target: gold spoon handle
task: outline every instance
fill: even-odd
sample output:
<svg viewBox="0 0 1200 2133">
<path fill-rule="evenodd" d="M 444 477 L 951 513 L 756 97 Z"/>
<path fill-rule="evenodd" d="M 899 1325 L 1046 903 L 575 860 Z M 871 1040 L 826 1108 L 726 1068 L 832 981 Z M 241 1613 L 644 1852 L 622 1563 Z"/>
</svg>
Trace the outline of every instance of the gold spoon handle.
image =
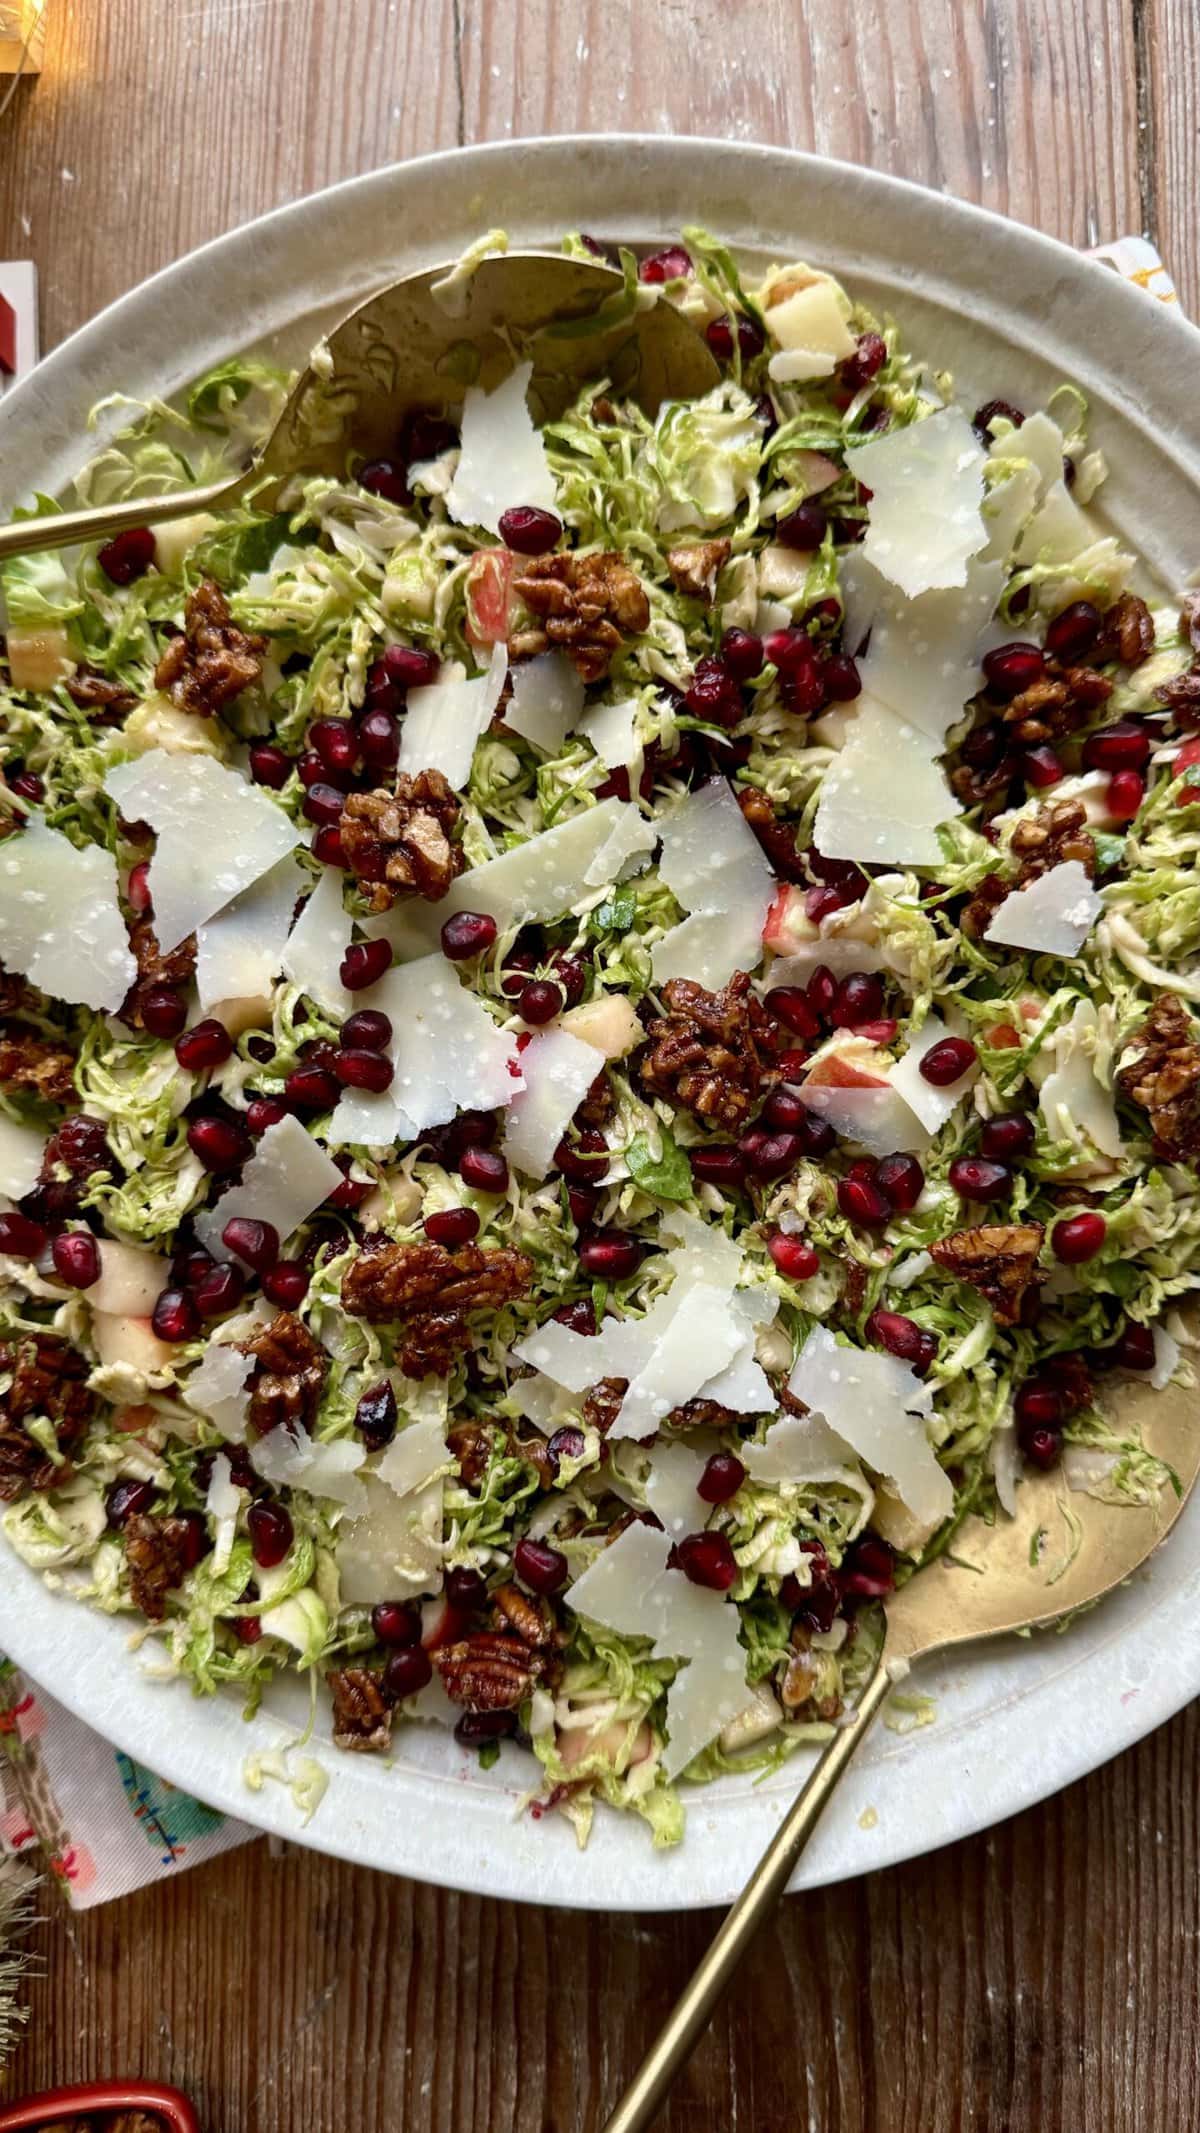
<svg viewBox="0 0 1200 2133">
<path fill-rule="evenodd" d="M 835 1788 L 891 1686 L 882 1657 L 849 1723 L 836 1733 L 747 1882 L 620 2103 L 606 2122 L 603 2133 L 643 2133 L 653 2120 L 672 2083 L 690 2055 L 756 1932 L 781 1898 L 800 1855 Z"/>
<path fill-rule="evenodd" d="M 237 474 L 212 484 L 171 493 L 157 498 L 138 498 L 91 509 L 17 521 L 0 528 L 0 564 L 22 554 L 110 538 L 119 533 L 235 503 L 247 478 Z"/>
</svg>

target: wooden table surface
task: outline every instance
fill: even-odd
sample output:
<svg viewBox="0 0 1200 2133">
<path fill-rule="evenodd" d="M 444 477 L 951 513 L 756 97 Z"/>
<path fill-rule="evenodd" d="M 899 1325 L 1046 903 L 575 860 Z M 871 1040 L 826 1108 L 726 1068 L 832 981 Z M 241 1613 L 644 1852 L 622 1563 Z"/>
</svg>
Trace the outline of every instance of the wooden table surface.
<svg viewBox="0 0 1200 2133">
<path fill-rule="evenodd" d="M 46 347 L 148 273 L 229 226 L 345 175 L 453 143 L 572 130 L 637 129 L 781 142 L 859 161 L 980 201 L 1080 245 L 1143 229 L 1157 240 L 1193 313 L 1200 310 L 1195 204 L 1200 168 L 1200 11 L 1192 0 L 402 0 L 49 0 L 45 74 L 0 123 L 0 251 L 37 259 Z M 1181 2133 L 1200 2128 L 1200 1723 L 1192 1710 L 1091 1779 L 987 1835 L 917 1864 L 786 1905 L 661 2120 L 670 2133 L 1026 2133 Z M 713 1918 L 583 1917 L 459 1897 L 262 1844 L 120 1904 L 43 1926 L 32 2030 L 13 2071 L 16 2090 L 123 2071 L 177 2082 L 195 2095 L 208 2133 L 594 2133 L 711 1931 Z"/>
</svg>

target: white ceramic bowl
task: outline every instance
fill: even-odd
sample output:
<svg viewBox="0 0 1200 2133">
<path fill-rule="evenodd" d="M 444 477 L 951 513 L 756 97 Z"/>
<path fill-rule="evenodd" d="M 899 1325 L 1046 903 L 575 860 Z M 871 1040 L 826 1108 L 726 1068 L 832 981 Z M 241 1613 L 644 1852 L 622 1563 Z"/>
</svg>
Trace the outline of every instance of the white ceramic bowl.
<svg viewBox="0 0 1200 2133">
<path fill-rule="evenodd" d="M 838 271 L 857 295 L 901 320 L 908 345 L 955 373 L 967 405 L 998 395 L 1032 405 L 1069 377 L 1089 395 L 1092 434 L 1111 462 L 1104 502 L 1113 522 L 1168 583 L 1180 584 L 1200 558 L 1200 435 L 1191 387 L 1200 365 L 1200 335 L 1177 314 L 1056 243 L 973 208 L 862 170 L 747 145 L 664 139 L 595 137 L 512 143 L 425 159 L 350 182 L 252 223 L 163 272 L 74 336 L 0 406 L 0 463 L 6 508 L 32 487 L 54 490 L 95 444 L 84 429 L 89 408 L 106 392 L 171 394 L 215 361 L 252 344 L 297 360 L 322 328 L 372 287 L 451 256 L 497 221 L 519 242 L 553 242 L 571 226 L 634 242 L 659 241 L 700 220 L 753 259 L 806 257 Z M 149 1681 L 127 1648 L 128 1628 L 54 1596 L 5 1551 L 0 1554 L 0 1646 L 111 1741 L 215 1806 L 287 1836 L 368 1864 L 490 1894 L 607 1909 L 681 1908 L 723 1901 L 737 1890 L 796 1786 L 798 1765 L 768 1785 L 733 1779 L 691 1794 L 686 1842 L 671 1854 L 654 1854 L 642 1824 L 602 1813 L 584 1855 L 559 1817 L 535 1821 L 517 1810 L 533 1766 L 512 1748 L 487 1775 L 440 1730 L 405 1728 L 392 1765 L 315 1747 L 332 1774 L 326 1799 L 306 1831 L 283 1788 L 250 1795 L 241 1776 L 246 1752 L 285 1735 L 274 1714 L 247 1728 L 236 1704 Z M 1200 1521 L 1192 1514 L 1151 1571 L 1065 1635 L 953 1659 L 920 1679 L 937 1701 L 937 1723 L 902 1739 L 878 1728 L 806 1853 L 796 1885 L 815 1885 L 915 1855 L 992 1823 L 1080 1776 L 1163 1721 L 1200 1689 Z"/>
</svg>

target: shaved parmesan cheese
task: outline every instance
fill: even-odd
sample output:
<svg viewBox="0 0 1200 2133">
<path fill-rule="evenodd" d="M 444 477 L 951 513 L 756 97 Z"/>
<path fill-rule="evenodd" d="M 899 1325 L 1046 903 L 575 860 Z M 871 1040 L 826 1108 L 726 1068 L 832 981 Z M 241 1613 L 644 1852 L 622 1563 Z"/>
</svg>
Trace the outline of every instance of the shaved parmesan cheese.
<svg viewBox="0 0 1200 2133">
<path fill-rule="evenodd" d="M 1163 1325 L 1156 1323 L 1152 1329 L 1154 1348 L 1154 1365 L 1149 1377 L 1149 1383 L 1153 1389 L 1161 1391 L 1169 1384 L 1178 1366 L 1181 1352 L 1179 1344 Z"/>
<path fill-rule="evenodd" d="M 720 1595 L 690 1585 L 691 1604 L 702 1629 L 689 1663 L 671 1686 L 667 1700 L 668 1743 L 662 1763 L 669 1779 L 679 1776 L 702 1750 L 756 1700 L 756 1691 L 748 1689 L 745 1676 L 746 1655 L 738 1640 L 738 1610 Z M 668 1575 L 687 1583 L 679 1571 Z M 655 1648 L 656 1655 L 665 1650 L 662 1640 Z"/>
<path fill-rule="evenodd" d="M 869 650 L 859 663 L 864 691 L 940 743 L 963 715 L 966 702 L 981 686 L 979 641 L 994 612 L 1008 574 L 1003 561 L 969 563 L 963 587 L 930 592 L 909 601 L 881 582 L 879 601 L 872 619 Z"/>
<path fill-rule="evenodd" d="M 477 678 L 449 678 L 409 692 L 402 730 L 398 769 L 400 774 L 416 775 L 425 770 L 438 770 L 456 791 L 462 791 L 469 781 L 476 744 L 489 724 L 500 700 L 507 671 L 507 648 L 502 641 L 493 646 L 488 671 Z"/>
<path fill-rule="evenodd" d="M 585 699 L 585 685 L 571 661 L 561 651 L 551 650 L 529 660 L 521 661 L 511 668 L 511 697 L 502 714 L 506 727 L 552 755 L 557 753 L 582 712 Z"/>
<path fill-rule="evenodd" d="M 584 880 L 589 887 L 600 887 L 625 879 L 630 872 L 636 872 L 629 862 L 650 853 L 657 844 L 659 834 L 657 825 L 643 817 L 635 805 L 623 804 L 622 814 L 585 869 Z"/>
<path fill-rule="evenodd" d="M 768 1483 L 830 1482 L 858 1464 L 851 1448 L 818 1414 L 798 1415 L 784 1414 L 771 1425 L 765 1444 L 743 1444 L 739 1455 L 753 1481 Z"/>
<path fill-rule="evenodd" d="M 768 361 L 768 372 L 773 382 L 784 384 L 805 382 L 829 376 L 836 366 L 835 358 L 828 353 L 801 349 L 785 349 L 772 354 Z"/>
<path fill-rule="evenodd" d="M 439 1590 L 443 1577 L 444 1480 L 437 1478 L 413 1492 L 400 1496 L 375 1472 L 362 1475 L 364 1510 L 339 1524 L 336 1558 L 342 1602 L 353 1605 L 371 1605 L 384 1600 L 407 1600 Z"/>
<path fill-rule="evenodd" d="M 606 1320 L 597 1336 L 583 1335 L 551 1318 L 514 1344 L 513 1355 L 569 1391 L 581 1392 L 605 1376 L 630 1378 L 640 1371 L 674 1312 L 669 1295 L 658 1300 L 644 1319 Z"/>
<path fill-rule="evenodd" d="M 646 1502 L 667 1532 L 677 1537 L 698 1531 L 707 1520 L 709 1508 L 697 1494 L 698 1484 L 706 1466 L 708 1453 L 688 1443 L 656 1445 L 651 1454 L 650 1468 L 645 1485 Z"/>
<path fill-rule="evenodd" d="M 715 992 L 728 983 L 736 972 L 754 970 L 762 958 L 761 923 L 767 898 L 764 894 L 755 903 L 726 911 L 693 915 L 669 930 L 652 949 L 652 970 L 655 983 L 660 985 L 676 977 L 688 977 Z"/>
<path fill-rule="evenodd" d="M 101 1266 L 100 1278 L 87 1290 L 87 1301 L 94 1310 L 114 1316 L 148 1317 L 159 1293 L 168 1283 L 168 1262 L 156 1254 L 112 1239 L 99 1239 L 98 1244 Z"/>
<path fill-rule="evenodd" d="M 1061 475 L 1048 490 L 1043 504 L 1027 527 L 1017 554 L 1017 561 L 1022 564 L 1041 563 L 1055 565 L 1070 563 L 1097 540 L 1096 525 L 1073 500 Z"/>
<path fill-rule="evenodd" d="M 1028 462 L 1041 488 L 1048 490 L 1063 479 L 1064 439 L 1062 430 L 1045 411 L 1039 410 L 1027 417 L 1019 429 L 994 439 L 989 450 L 989 458 L 1005 462 Z"/>
<path fill-rule="evenodd" d="M 353 1517 L 366 1508 L 365 1490 L 356 1473 L 367 1455 L 362 1444 L 346 1439 L 324 1442 L 304 1434 L 295 1435 L 285 1422 L 255 1440 L 248 1449 L 251 1463 L 260 1476 L 276 1487 L 295 1487 L 344 1505 Z"/>
<path fill-rule="evenodd" d="M 893 1089 L 904 1101 L 930 1135 L 935 1134 L 950 1118 L 977 1077 L 979 1064 L 975 1061 L 964 1074 L 948 1085 L 936 1086 L 926 1080 L 920 1071 L 920 1063 L 932 1048 L 952 1033 L 936 1015 L 929 1015 L 917 1034 L 911 1038 L 904 1054 L 891 1070 L 889 1078 Z"/>
<path fill-rule="evenodd" d="M 206 1013 L 220 1003 L 268 993 L 282 966 L 292 915 L 305 878 L 295 856 L 290 854 L 197 930 L 196 979 L 201 1007 Z"/>
<path fill-rule="evenodd" d="M 944 1519 L 953 1508 L 953 1488 L 928 1442 L 923 1419 L 932 1409 L 932 1392 L 908 1365 L 886 1354 L 839 1347 L 832 1333 L 819 1326 L 810 1334 L 789 1378 L 789 1390 L 831 1426 L 875 1472 L 885 1476 L 915 1518 Z"/>
<path fill-rule="evenodd" d="M 289 1115 L 265 1130 L 245 1166 L 241 1183 L 226 1190 L 213 1206 L 195 1215 L 195 1231 L 203 1246 L 218 1259 L 230 1257 L 222 1241 L 223 1228 L 234 1216 L 245 1216 L 274 1225 L 282 1243 L 342 1184 L 342 1174 L 296 1117 Z"/>
<path fill-rule="evenodd" d="M 656 984 L 675 976 L 690 976 L 714 990 L 728 982 L 736 970 L 754 970 L 762 959 L 762 929 L 775 891 L 775 879 L 725 780 L 713 779 L 688 796 L 662 824 L 661 876 L 690 917 L 663 937 L 653 951 L 652 967 Z"/>
<path fill-rule="evenodd" d="M 444 1420 L 432 1418 L 413 1422 L 397 1434 L 379 1460 L 374 1472 L 399 1496 L 409 1495 L 425 1487 L 440 1470 L 453 1464 L 453 1457 L 445 1441 Z"/>
<path fill-rule="evenodd" d="M 415 1137 L 431 1126 L 446 1123 L 461 1109 L 491 1109 L 508 1102 L 522 1087 L 516 1038 L 496 1027 L 482 1002 L 460 984 L 452 966 L 439 953 L 392 969 L 362 998 L 388 1015 L 393 1028 L 388 1050 L 395 1071 L 391 1086 L 380 1094 L 347 1089 L 335 1110 L 326 1134 L 334 1144 L 357 1143 L 380 1149 Z"/>
<path fill-rule="evenodd" d="M 446 500 L 450 514 L 459 524 L 484 528 L 499 537 L 501 515 L 512 507 L 531 506 L 556 514 L 558 510 L 557 488 L 547 460 L 543 440 L 530 415 L 526 397 L 532 373 L 532 362 L 520 363 L 490 395 L 477 387 L 467 389 L 460 424 L 461 454 Z"/>
<path fill-rule="evenodd" d="M 1032 466 L 1018 466 L 1010 476 L 987 490 L 983 506 L 983 515 L 988 537 L 981 559 L 985 561 L 1006 561 L 1021 531 L 1035 507 L 1039 490 L 1038 473 Z"/>
<path fill-rule="evenodd" d="M 610 1441 L 625 1437 L 641 1438 L 654 1431 L 673 1408 L 698 1395 L 701 1387 L 726 1367 L 741 1344 L 745 1333 L 725 1307 L 723 1292 L 698 1284 L 684 1294 L 643 1366 L 630 1381 L 626 1395 L 608 1434 Z"/>
<path fill-rule="evenodd" d="M 282 808 L 239 774 L 207 756 L 180 756 L 153 749 L 133 762 L 118 764 L 106 774 L 105 789 L 126 821 L 147 821 L 158 836 L 149 874 L 156 937 L 161 951 L 167 953 L 295 850 L 301 835 Z"/>
<path fill-rule="evenodd" d="M 961 814 L 962 808 L 949 790 L 931 738 L 864 694 L 844 748 L 828 769 L 822 784 L 814 828 L 814 843 L 824 857 L 910 866 L 936 865 L 942 856 L 936 826 Z"/>
<path fill-rule="evenodd" d="M 244 1492 L 234 1485 L 231 1478 L 231 1462 L 224 1453 L 217 1453 L 213 1460 L 211 1476 L 205 1500 L 205 1510 L 215 1523 L 214 1543 L 210 1564 L 213 1573 L 220 1576 L 228 1567 Z"/>
<path fill-rule="evenodd" d="M 1078 1001 L 1070 1021 L 1057 1030 L 1043 1049 L 1043 1057 L 1049 1054 L 1056 1063 L 1039 1088 L 1039 1107 L 1049 1135 L 1055 1140 L 1079 1144 L 1082 1136 L 1104 1155 L 1118 1159 L 1125 1153 L 1112 1091 L 1098 1079 L 1099 1016 L 1091 1000 Z"/>
<path fill-rule="evenodd" d="M 893 1151 L 923 1153 L 929 1146 L 930 1136 L 901 1094 L 891 1086 L 840 1086 L 803 1081 L 794 1090 L 809 1111 L 831 1125 L 837 1134 L 880 1157 Z"/>
<path fill-rule="evenodd" d="M 589 743 L 606 766 L 611 769 L 627 767 L 640 757 L 641 747 L 636 731 L 636 716 L 640 707 L 638 698 L 631 698 L 616 703 L 592 706 L 578 721 L 575 730 Z"/>
<path fill-rule="evenodd" d="M 1096 893 L 1081 862 L 1072 859 L 1055 866 L 1025 886 L 1011 891 L 989 922 L 984 938 L 991 942 L 1068 960 L 1076 958 L 1104 906 L 1102 897 Z"/>
<path fill-rule="evenodd" d="M 662 1217 L 661 1230 L 664 1237 L 674 1240 L 668 1256 L 677 1278 L 677 1283 L 699 1283 L 731 1293 L 742 1275 L 746 1260 L 740 1246 L 720 1229 L 680 1207 L 672 1207 Z"/>
<path fill-rule="evenodd" d="M 245 1440 L 248 1404 L 247 1383 L 254 1367 L 254 1358 L 235 1347 L 213 1342 L 183 1388 L 182 1399 L 195 1412 L 208 1418 L 227 1441 L 240 1443 Z"/>
<path fill-rule="evenodd" d="M 990 1445 L 990 1462 L 998 1500 L 1001 1506 L 1010 1517 L 1015 1517 L 1017 1510 L 1016 1490 L 1019 1467 L 1015 1425 L 1007 1424 L 995 1431 Z"/>
<path fill-rule="evenodd" d="M 282 959 L 283 973 L 317 1004 L 333 1013 L 344 1015 L 353 1011 L 355 997 L 342 985 L 339 968 L 351 941 L 353 922 L 344 907 L 342 875 L 336 868 L 323 868 L 287 939 Z"/>
<path fill-rule="evenodd" d="M 757 1334 L 762 1321 L 754 1318 L 751 1311 L 760 1298 L 771 1306 L 770 1318 L 775 1315 L 778 1299 L 761 1292 L 742 1291 L 730 1297 L 728 1307 L 733 1318 L 743 1329 L 739 1343 L 729 1364 L 702 1385 L 697 1397 L 713 1401 L 737 1414 L 765 1413 L 777 1403 L 770 1382 L 756 1357 Z"/>
<path fill-rule="evenodd" d="M 519 1056 L 524 1087 L 510 1103 L 504 1138 L 504 1151 L 512 1163 L 525 1174 L 536 1179 L 544 1178 L 571 1119 L 604 1065 L 604 1053 L 563 1028 L 550 1028 L 537 1033 Z"/>
<path fill-rule="evenodd" d="M 22 832 L 5 840 L 0 856 L 0 962 L 10 972 L 23 974 L 53 998 L 98 1009 L 117 1009 L 138 973 L 118 902 L 116 865 L 111 853 L 98 845 L 80 849 L 34 814 Z"/>
<path fill-rule="evenodd" d="M 1072 1492 L 1096 1494 L 1103 1500 L 1103 1488 L 1118 1464 L 1118 1454 L 1082 1445 L 1068 1443 L 1063 1447 L 1062 1469 L 1069 1488 Z"/>
<path fill-rule="evenodd" d="M 966 585 L 967 561 L 983 547 L 987 536 L 982 514 L 984 454 L 963 411 L 952 407 L 874 439 L 845 453 L 847 469 L 872 491 L 863 551 L 866 559 L 911 598 L 937 589 Z"/>
<path fill-rule="evenodd" d="M 637 1521 L 626 1528 L 569 1587 L 566 1596 L 575 1613 L 621 1635 L 647 1635 L 651 1595 L 665 1572 L 673 1543 L 669 1535 Z"/>
<path fill-rule="evenodd" d="M 0 1194 L 16 1200 L 31 1192 L 39 1180 L 45 1147 L 46 1137 L 40 1131 L 17 1124 L 0 1113 Z"/>
<path fill-rule="evenodd" d="M 122 1398 L 143 1401 L 150 1390 L 164 1389 L 173 1382 L 178 1350 L 156 1337 L 149 1318 L 114 1317 L 92 1311 L 91 1335 L 99 1366 L 91 1381 L 92 1388 L 111 1400 Z"/>
<path fill-rule="evenodd" d="M 776 368 L 777 358 L 772 358 L 769 367 L 773 378 L 830 376 L 839 361 L 855 353 L 856 341 L 845 316 L 845 299 L 832 281 L 821 277 L 764 312 L 766 328 L 781 350 L 801 353 L 812 362 L 807 369 L 784 371 Z"/>
</svg>

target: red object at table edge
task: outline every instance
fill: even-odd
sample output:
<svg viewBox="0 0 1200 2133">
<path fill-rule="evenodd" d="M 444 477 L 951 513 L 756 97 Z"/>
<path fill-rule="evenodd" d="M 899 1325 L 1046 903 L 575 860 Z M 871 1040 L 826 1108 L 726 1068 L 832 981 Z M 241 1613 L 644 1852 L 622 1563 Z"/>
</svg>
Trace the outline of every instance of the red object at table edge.
<svg viewBox="0 0 1200 2133">
<path fill-rule="evenodd" d="M 150 2083 L 109 2081 L 61 2088 L 0 2108 L 0 2133 L 34 2133 L 36 2129 L 75 2115 L 138 2110 L 157 2114 L 163 2121 L 165 2133 L 200 2133 L 193 2104 L 177 2090 Z"/>
<path fill-rule="evenodd" d="M 15 376 L 17 365 L 17 321 L 16 312 L 6 298 L 0 295 L 0 372 Z"/>
</svg>

